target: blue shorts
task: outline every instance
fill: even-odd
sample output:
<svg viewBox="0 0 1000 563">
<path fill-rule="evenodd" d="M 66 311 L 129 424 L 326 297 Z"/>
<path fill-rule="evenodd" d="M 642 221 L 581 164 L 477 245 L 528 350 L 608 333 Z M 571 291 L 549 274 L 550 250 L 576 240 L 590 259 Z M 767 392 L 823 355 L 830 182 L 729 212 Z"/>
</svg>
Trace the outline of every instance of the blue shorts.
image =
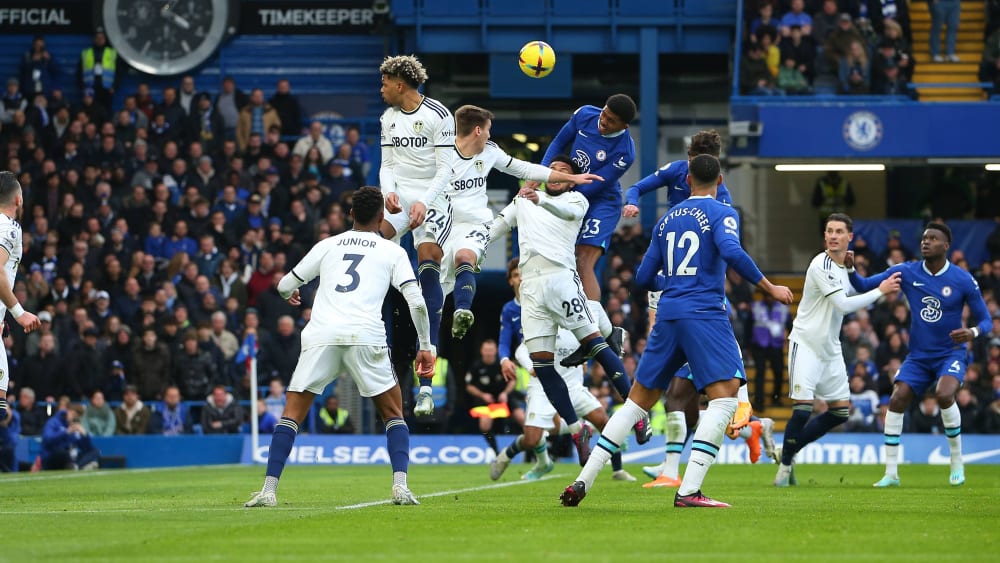
<svg viewBox="0 0 1000 563">
<path fill-rule="evenodd" d="M 605 200 L 591 202 L 583 221 L 577 241 L 577 245 L 584 245 L 598 247 L 607 252 L 611 238 L 616 228 L 622 212 L 622 205 L 620 201 L 616 202 Z"/>
<path fill-rule="evenodd" d="M 743 383 L 746 378 L 740 351 L 728 319 L 698 319 L 657 320 L 648 340 L 646 349 L 635 372 L 635 380 L 650 389 L 666 389 L 673 377 L 685 377 L 684 372 L 678 373 L 687 363 L 689 367 L 686 371 L 691 374 L 691 379 L 699 392 L 712 383 L 737 378 Z"/>
<path fill-rule="evenodd" d="M 960 385 L 963 383 L 968 361 L 968 352 L 964 349 L 951 351 L 948 355 L 935 358 L 915 359 L 911 357 L 907 357 L 902 364 L 895 379 L 896 382 L 902 381 L 910 386 L 918 400 L 932 387 L 941 376 L 946 375 L 955 377 Z"/>
<path fill-rule="evenodd" d="M 692 382 L 694 378 L 689 364 L 685 363 L 674 375 L 675 379 L 676 378 L 686 379 Z"/>
</svg>

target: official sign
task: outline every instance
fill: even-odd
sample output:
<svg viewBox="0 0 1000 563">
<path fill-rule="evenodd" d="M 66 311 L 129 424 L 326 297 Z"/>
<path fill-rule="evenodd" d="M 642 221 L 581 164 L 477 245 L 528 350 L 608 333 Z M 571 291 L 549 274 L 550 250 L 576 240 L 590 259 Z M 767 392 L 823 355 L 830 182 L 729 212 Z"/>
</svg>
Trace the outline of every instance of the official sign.
<svg viewBox="0 0 1000 563">
<path fill-rule="evenodd" d="M 240 32 L 244 34 L 347 34 L 372 33 L 388 13 L 388 3 L 380 4 L 385 7 L 377 9 L 371 0 L 333 0 L 322 2 L 313 2 L 305 0 L 264 0 L 246 2 L 241 7 L 241 17 Z"/>
<path fill-rule="evenodd" d="M 0 4 L 0 33 L 9 34 L 43 34 L 80 33 L 80 30 L 92 28 L 92 13 L 89 3 L 77 1 L 53 1 L 41 2 L 37 0 L 6 0 Z"/>
</svg>

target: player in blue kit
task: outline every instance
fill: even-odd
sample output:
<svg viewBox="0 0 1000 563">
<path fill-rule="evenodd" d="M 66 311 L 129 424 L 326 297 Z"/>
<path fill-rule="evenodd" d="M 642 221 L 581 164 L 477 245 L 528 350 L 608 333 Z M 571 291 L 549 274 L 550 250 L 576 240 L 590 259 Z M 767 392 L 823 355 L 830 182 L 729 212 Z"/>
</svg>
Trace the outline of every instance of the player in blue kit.
<svg viewBox="0 0 1000 563">
<path fill-rule="evenodd" d="M 966 344 L 992 328 L 990 314 L 975 279 L 967 272 L 949 263 L 947 256 L 952 238 L 951 228 L 942 223 L 930 222 L 925 228 L 921 241 L 922 261 L 898 264 L 879 274 L 865 279 L 852 271 L 849 279 L 853 287 L 861 292 L 870 290 L 898 271 L 901 275 L 901 289 L 912 309 L 910 332 L 909 353 L 896 375 L 884 427 L 886 458 L 885 476 L 873 486 L 880 487 L 899 486 L 898 457 L 904 414 L 915 396 L 920 397 L 933 387 L 941 413 L 944 429 L 950 449 L 950 485 L 962 485 L 965 480 L 961 449 L 961 414 L 954 397 L 963 382 L 968 360 L 968 349 Z M 969 329 L 963 326 L 962 313 L 967 304 L 977 324 Z M 853 264 L 852 253 L 846 263 L 850 269 Z"/>
<path fill-rule="evenodd" d="M 621 215 L 622 197 L 620 179 L 635 160 L 635 144 L 628 131 L 629 124 L 635 117 L 637 110 L 634 101 L 626 94 L 615 94 L 608 98 L 603 108 L 588 105 L 579 108 L 551 142 L 542 160 L 543 165 L 549 165 L 556 155 L 568 153 L 583 173 L 592 173 L 603 177 L 605 181 L 576 186 L 576 190 L 587 198 L 589 206 L 576 242 L 576 265 L 591 313 L 597 319 L 600 332 L 607 339 L 610 346 L 621 356 L 625 334 L 621 328 L 613 327 L 601 304 L 601 289 L 595 273 L 596 263 L 607 249 Z M 588 358 L 582 347 L 561 362 L 567 367 L 583 363 Z M 538 188 L 538 182 L 527 182 L 526 187 Z"/>
<path fill-rule="evenodd" d="M 700 155 L 691 160 L 688 181 L 692 188 L 691 198 L 672 209 L 656 225 L 650 246 L 637 270 L 635 280 L 638 286 L 662 291 L 655 324 L 638 367 L 629 398 L 610 420 L 585 466 L 575 482 L 565 489 L 560 498 L 565 506 L 575 506 L 583 499 L 601 469 L 620 445 L 629 429 L 658 401 L 678 370 L 686 362 L 690 364 L 696 389 L 708 395 L 709 401 L 694 435 L 691 457 L 674 502 L 676 507 L 729 507 L 702 495 L 701 484 L 718 451 L 727 426 L 736 410 L 738 389 L 746 379 L 738 345 L 732 331 L 725 305 L 725 275 L 727 264 L 778 301 L 790 304 L 793 295 L 787 287 L 772 285 L 740 246 L 738 217 L 734 209 L 715 200 L 722 178 L 718 159 L 710 155 Z"/>
<path fill-rule="evenodd" d="M 626 191 L 625 202 L 622 213 L 626 217 L 636 217 L 639 213 L 638 203 L 641 196 L 665 186 L 669 187 L 668 196 L 668 210 L 691 196 L 691 189 L 687 182 L 687 177 L 690 160 L 701 154 L 709 154 L 719 159 L 721 152 L 721 137 L 716 130 L 699 131 L 692 138 L 688 150 L 688 159 L 675 161 L 658 169 L 635 184 Z M 734 204 L 731 195 L 724 182 L 718 187 L 716 199 L 728 205 Z"/>
</svg>

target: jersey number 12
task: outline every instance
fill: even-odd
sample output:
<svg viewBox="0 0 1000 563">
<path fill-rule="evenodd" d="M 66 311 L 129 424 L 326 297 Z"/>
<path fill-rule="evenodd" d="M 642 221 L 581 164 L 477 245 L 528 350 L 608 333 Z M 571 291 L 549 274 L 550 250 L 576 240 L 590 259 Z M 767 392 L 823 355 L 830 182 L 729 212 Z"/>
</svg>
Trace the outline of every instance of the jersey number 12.
<svg viewBox="0 0 1000 563">
<path fill-rule="evenodd" d="M 667 253 L 666 274 L 669 276 L 693 276 L 697 274 L 697 267 L 688 266 L 700 247 L 700 240 L 696 234 L 692 231 L 685 231 L 680 236 L 680 240 L 676 241 L 676 232 L 671 231 L 666 233 L 665 239 L 667 244 Z M 686 253 L 680 263 L 675 269 L 674 263 L 675 249 L 686 249 Z"/>
</svg>

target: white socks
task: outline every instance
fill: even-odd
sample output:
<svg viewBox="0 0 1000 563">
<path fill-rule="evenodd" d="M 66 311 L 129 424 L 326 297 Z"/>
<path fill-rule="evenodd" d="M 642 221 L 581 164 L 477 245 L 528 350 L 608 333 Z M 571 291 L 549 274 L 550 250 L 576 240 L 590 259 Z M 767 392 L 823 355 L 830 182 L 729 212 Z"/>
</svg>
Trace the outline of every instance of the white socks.
<svg viewBox="0 0 1000 563">
<path fill-rule="evenodd" d="M 599 473 L 609 460 L 612 454 L 618 450 L 620 445 L 631 431 L 633 426 L 644 416 L 645 411 L 629 398 L 625 403 L 611 418 L 605 427 L 597 443 L 597 447 L 592 450 L 589 459 L 576 480 L 585 482 L 585 491 L 589 491 Z"/>
<path fill-rule="evenodd" d="M 718 398 L 710 401 L 707 408 L 702 414 L 693 439 L 691 453 L 682 482 L 677 494 L 683 496 L 692 494 L 700 490 L 705 476 L 716 457 L 727 427 L 736 411 L 738 400 L 734 398 Z"/>
<path fill-rule="evenodd" d="M 687 436 L 686 417 L 684 411 L 674 411 L 666 413 L 666 451 L 663 469 L 661 473 L 664 476 L 676 479 L 679 475 L 679 463 Z"/>
<path fill-rule="evenodd" d="M 607 338 L 611 333 L 613 326 L 608 316 L 601 303 L 595 300 L 588 300 L 587 303 L 589 309 L 592 315 L 597 320 L 599 331 L 603 337 Z"/>
<path fill-rule="evenodd" d="M 950 452 L 950 460 L 951 470 L 955 471 L 963 467 L 962 456 L 961 423 L 961 413 L 957 403 L 953 402 L 951 406 L 945 409 L 940 409 L 945 433 L 948 441 Z"/>
<path fill-rule="evenodd" d="M 750 403 L 748 391 L 748 385 L 741 385 L 738 390 L 737 398 L 738 402 L 743 403 Z"/>
<path fill-rule="evenodd" d="M 898 459 L 900 439 L 903 425 L 904 414 L 888 411 L 885 417 L 884 435 L 885 441 L 886 464 L 885 475 L 894 478 L 898 478 Z"/>
</svg>

